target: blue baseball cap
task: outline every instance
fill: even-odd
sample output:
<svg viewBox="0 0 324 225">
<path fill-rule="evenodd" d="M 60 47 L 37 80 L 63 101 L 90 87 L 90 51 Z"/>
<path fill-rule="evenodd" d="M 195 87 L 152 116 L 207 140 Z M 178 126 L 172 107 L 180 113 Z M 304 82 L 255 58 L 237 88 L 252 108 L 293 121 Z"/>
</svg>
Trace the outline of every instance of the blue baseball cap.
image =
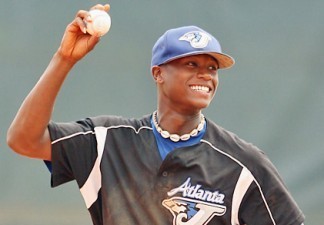
<svg viewBox="0 0 324 225">
<path fill-rule="evenodd" d="M 219 68 L 222 69 L 229 68 L 234 65 L 235 61 L 232 57 L 226 54 L 222 53 L 221 47 L 217 39 L 207 32 L 200 28 L 196 26 L 185 26 L 168 30 L 159 38 L 153 47 L 152 54 L 151 67 L 164 64 L 176 59 L 184 57 L 193 55 L 206 54 L 210 55 L 216 59 L 219 65 Z"/>
</svg>

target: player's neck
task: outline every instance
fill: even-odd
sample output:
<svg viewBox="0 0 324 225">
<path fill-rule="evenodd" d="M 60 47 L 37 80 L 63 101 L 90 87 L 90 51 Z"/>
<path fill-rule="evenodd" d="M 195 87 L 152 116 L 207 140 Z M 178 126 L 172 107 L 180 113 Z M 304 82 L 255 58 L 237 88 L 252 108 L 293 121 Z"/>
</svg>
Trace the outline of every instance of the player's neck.
<svg viewBox="0 0 324 225">
<path fill-rule="evenodd" d="M 157 112 L 157 122 L 158 126 L 172 134 L 176 134 L 181 135 L 189 133 L 199 125 L 201 121 L 201 112 L 200 112 L 193 114 L 185 114 L 170 110 L 160 110 L 160 108 Z"/>
</svg>

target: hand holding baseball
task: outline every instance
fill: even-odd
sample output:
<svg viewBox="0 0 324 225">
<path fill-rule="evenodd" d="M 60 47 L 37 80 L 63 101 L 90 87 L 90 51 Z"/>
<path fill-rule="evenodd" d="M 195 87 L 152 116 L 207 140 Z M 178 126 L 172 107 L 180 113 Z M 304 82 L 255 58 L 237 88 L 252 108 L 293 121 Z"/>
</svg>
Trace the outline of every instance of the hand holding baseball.
<svg viewBox="0 0 324 225">
<path fill-rule="evenodd" d="M 94 48 L 99 41 L 101 36 L 110 29 L 110 23 L 107 24 L 109 15 L 107 13 L 110 9 L 110 4 L 102 5 L 98 4 L 91 8 L 90 11 L 83 10 L 79 10 L 76 15 L 73 21 L 67 26 L 61 42 L 61 44 L 58 50 L 58 54 L 70 62 L 74 63 L 82 58 L 90 51 Z M 99 22 L 97 26 L 96 18 L 90 15 L 94 13 L 91 11 L 95 11 L 98 16 L 98 10 L 100 15 L 104 13 L 105 17 L 105 22 Z"/>
<path fill-rule="evenodd" d="M 109 15 L 106 11 L 97 9 L 93 9 L 89 11 L 89 16 L 84 20 L 86 24 L 86 28 L 88 33 L 92 35 L 94 35 L 98 37 L 102 36 L 108 32 L 110 28 L 111 24 L 111 19 Z"/>
</svg>

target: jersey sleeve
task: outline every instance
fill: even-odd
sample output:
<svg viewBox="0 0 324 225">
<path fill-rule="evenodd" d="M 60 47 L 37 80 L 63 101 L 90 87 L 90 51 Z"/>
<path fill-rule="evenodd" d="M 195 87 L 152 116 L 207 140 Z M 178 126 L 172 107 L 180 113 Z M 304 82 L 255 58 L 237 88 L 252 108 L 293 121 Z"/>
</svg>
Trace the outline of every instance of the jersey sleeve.
<svg viewBox="0 0 324 225">
<path fill-rule="evenodd" d="M 240 138 L 235 134 L 226 130 L 209 120 L 207 120 L 209 129 L 205 138 L 215 145 L 219 152 L 231 158 L 235 163 L 239 172 L 237 179 L 233 178 L 235 183 L 233 188 L 232 197 L 232 217 L 235 224 L 257 225 L 261 224 L 274 225 L 301 225 L 305 218 L 302 212 L 292 197 L 278 171 L 265 153 L 255 145 Z"/>
<path fill-rule="evenodd" d="M 93 125 L 91 119 L 87 119 L 69 123 L 59 123 L 51 122 L 48 126 L 50 134 L 52 146 L 52 156 L 51 165 L 52 169 L 51 182 L 51 186 L 54 187 L 72 180 L 76 179 L 79 189 L 85 183 L 91 171 L 97 156 L 96 141 Z"/>
<path fill-rule="evenodd" d="M 262 224 L 285 225 L 298 225 L 302 224 L 304 220 L 304 216 L 288 190 L 276 168 L 262 151 L 256 153 L 257 157 L 255 159 L 254 166 L 251 170 L 254 176 L 254 180 L 247 191 L 240 207 L 240 212 L 243 224 L 252 225 Z"/>
</svg>

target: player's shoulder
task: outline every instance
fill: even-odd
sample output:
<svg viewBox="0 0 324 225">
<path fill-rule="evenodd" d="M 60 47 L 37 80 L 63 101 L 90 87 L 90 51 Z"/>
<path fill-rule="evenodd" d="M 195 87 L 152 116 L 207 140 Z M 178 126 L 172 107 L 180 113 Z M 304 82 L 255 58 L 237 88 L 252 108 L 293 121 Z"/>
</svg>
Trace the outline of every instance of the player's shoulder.
<svg viewBox="0 0 324 225">
<path fill-rule="evenodd" d="M 91 117 L 89 118 L 95 127 L 99 127 L 99 126 L 103 127 L 122 126 L 131 126 L 138 129 L 138 128 L 148 126 L 150 126 L 150 121 L 151 115 L 146 115 L 140 118 L 129 118 L 121 116 L 113 115 L 99 115 L 101 116 Z"/>
<path fill-rule="evenodd" d="M 215 150 L 220 153 L 229 157 L 235 161 L 238 165 L 246 167 L 257 179 L 267 176 L 272 176 L 277 174 L 276 169 L 265 152 L 260 149 L 255 145 L 251 143 L 244 140 L 234 133 L 227 130 L 222 127 L 211 121 L 207 121 L 208 123 L 206 135 L 206 141 Z"/>
<path fill-rule="evenodd" d="M 226 129 L 221 126 L 210 120 L 207 120 L 207 125 L 206 140 L 212 145 L 219 150 L 236 158 L 240 160 L 258 163 L 262 162 L 266 157 L 265 153 L 254 144 L 245 140 L 241 138 L 236 134 Z"/>
</svg>

